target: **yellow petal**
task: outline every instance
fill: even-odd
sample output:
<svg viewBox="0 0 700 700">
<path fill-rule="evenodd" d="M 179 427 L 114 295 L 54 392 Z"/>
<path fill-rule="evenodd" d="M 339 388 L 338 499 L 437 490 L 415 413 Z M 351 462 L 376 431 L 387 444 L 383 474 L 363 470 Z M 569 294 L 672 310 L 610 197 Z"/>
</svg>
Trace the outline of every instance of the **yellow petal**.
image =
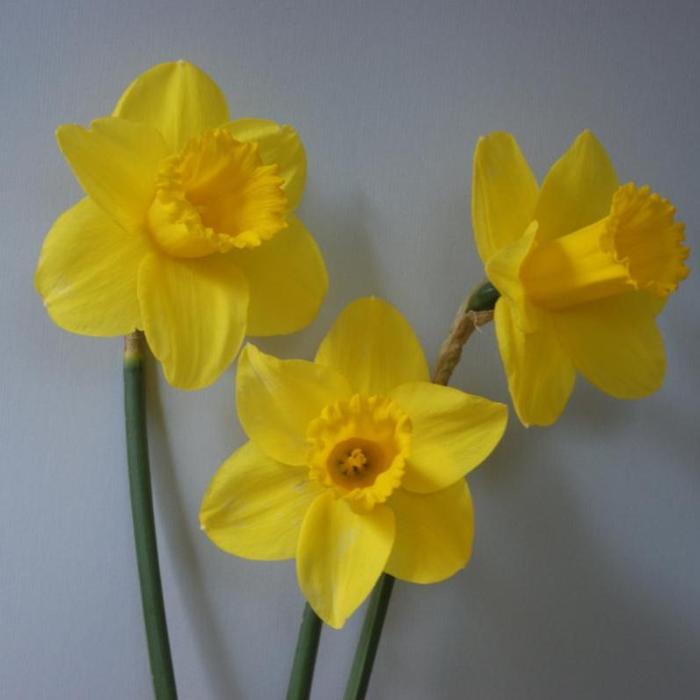
<svg viewBox="0 0 700 700">
<path fill-rule="evenodd" d="M 143 235 L 135 232 L 127 232 L 111 220 L 94 202 L 86 198 L 61 215 L 53 225 L 44 242 L 35 275 L 35 284 L 53 321 L 65 330 L 86 335 L 101 336 L 124 335 L 141 326 L 137 294 L 137 275 L 140 262 L 150 250 L 149 240 Z"/>
<path fill-rule="evenodd" d="M 358 513 L 352 510 L 345 500 L 335 498 L 331 492 L 326 492 L 315 500 L 307 512 L 301 528 L 297 557 L 297 576 L 303 595 L 317 614 L 330 626 L 339 629 L 369 594 L 384 569 L 394 541 L 394 513 L 386 505 L 378 505 L 368 512 Z"/>
<path fill-rule="evenodd" d="M 122 95 L 115 108 L 113 115 L 134 121 L 147 123 L 157 128 L 163 136 L 171 151 L 178 151 L 190 137 L 196 136 L 207 129 L 223 125 L 228 119 L 228 108 L 225 98 L 215 82 L 203 71 L 189 62 L 180 60 L 156 65 L 135 79 Z"/>
<path fill-rule="evenodd" d="M 518 239 L 532 220 L 538 193 L 537 183 L 514 137 L 507 132 L 495 132 L 479 139 L 474 153 L 472 188 L 472 220 L 476 244 L 482 260 L 485 264 L 494 253 Z"/>
<path fill-rule="evenodd" d="M 546 239 L 558 237 L 588 225 L 608 215 L 613 195 L 618 186 L 616 174 L 608 155 L 603 146 L 590 131 L 586 130 L 579 135 L 568 150 L 552 167 L 543 182 L 534 217 L 539 221 L 539 234 Z"/>
<path fill-rule="evenodd" d="M 502 298 L 496 303 L 495 322 L 499 349 L 515 410 L 523 425 L 548 425 L 554 422 L 561 414 L 573 388 L 575 377 L 573 363 L 562 347 L 548 315 L 543 312 L 538 330 L 526 333 L 519 324 L 514 306 L 506 299 Z"/>
<path fill-rule="evenodd" d="M 302 197 L 305 185 L 307 168 L 305 151 L 299 135 L 294 128 L 289 125 L 281 125 L 273 121 L 254 118 L 245 118 L 231 122 L 225 126 L 237 140 L 244 142 L 256 142 L 259 146 L 259 154 L 263 163 L 267 165 L 277 164 L 279 168 L 278 174 L 284 181 L 283 187 L 287 196 L 288 204 L 291 211 L 297 207 Z"/>
<path fill-rule="evenodd" d="M 402 383 L 413 381 L 427 381 L 429 377 L 428 367 L 420 344 L 409 324 L 396 308 L 381 299 L 370 297 L 359 299 L 349 304 L 341 313 L 319 347 L 315 360 L 318 364 L 335 368 L 348 379 L 354 391 L 366 395 L 383 394 Z"/>
<path fill-rule="evenodd" d="M 521 326 L 527 330 L 533 330 L 537 326 L 538 311 L 534 309 L 528 298 L 522 281 L 521 270 L 524 262 L 538 241 L 537 222 L 533 221 L 528 226 L 522 236 L 512 244 L 506 246 L 493 255 L 485 265 L 485 269 L 488 280 L 498 289 L 502 297 L 506 297 L 513 302 L 518 311 Z"/>
<path fill-rule="evenodd" d="M 323 258 L 314 240 L 301 221 L 294 217 L 289 217 L 287 228 L 277 233 L 273 239 L 256 248 L 232 252 L 236 263 L 245 273 L 249 282 L 250 300 L 248 315 L 248 335 L 266 336 L 292 333 L 308 325 L 315 317 L 328 288 L 328 278 Z"/>
<path fill-rule="evenodd" d="M 319 366 L 307 361 L 297 360 L 281 360 L 262 352 L 249 343 L 244 349 L 239 359 L 236 380 L 236 400 L 239 419 L 247 435 L 270 457 L 286 464 L 301 465 L 305 463 L 309 447 L 306 441 L 306 431 L 309 423 L 320 414 L 324 407 L 336 401 L 350 396 L 350 390 L 345 379 L 332 369 Z"/>
<path fill-rule="evenodd" d="M 427 493 L 441 490 L 461 479 L 467 473 L 484 461 L 501 439 L 507 423 L 507 409 L 505 405 L 463 392 L 453 388 L 424 382 L 403 384 L 389 394 L 409 416 L 412 426 L 411 450 L 402 484 L 408 490 L 421 493 Z"/>
<path fill-rule="evenodd" d="M 244 337 L 248 300 L 248 290 L 244 275 L 223 256 L 197 259 L 177 259 L 153 253 L 145 259 L 139 271 L 138 293 L 144 329 L 152 352 L 162 362 L 166 377 L 173 386 L 185 389 L 198 389 L 213 383 L 234 359 Z"/>
<path fill-rule="evenodd" d="M 394 512 L 396 520 L 396 535 L 393 549 L 385 570 L 394 577 L 414 583 L 425 584 L 441 581 L 451 576 L 466 565 L 471 556 L 474 533 L 474 515 L 471 497 L 466 482 L 462 480 L 439 492 L 424 495 L 416 494 L 400 489 L 394 493 L 389 503 Z"/>
<path fill-rule="evenodd" d="M 666 363 L 663 340 L 654 319 L 661 305 L 657 299 L 643 292 L 631 292 L 627 294 L 579 305 L 553 315 L 562 343 L 572 358 L 576 368 L 592 383 L 606 393 L 620 399 L 631 399 L 644 397 L 657 390 L 663 382 Z"/>
<path fill-rule="evenodd" d="M 232 454 L 220 467 L 205 493 L 200 512 L 200 523 L 207 536 L 219 547 L 230 554 L 256 560 L 277 560 L 294 558 L 300 529 L 306 511 L 314 499 L 321 491 L 321 487 L 309 480 L 306 469 L 281 464 L 269 458 L 250 441 Z"/>
<path fill-rule="evenodd" d="M 57 128 L 56 135 L 59 146 L 84 191 L 108 214 L 127 229 L 141 229 L 144 224 L 147 211 L 155 194 L 155 180 L 159 163 L 166 154 L 166 147 L 159 133 L 147 124 L 137 124 L 114 118 L 106 118 L 93 121 L 89 130 L 76 125 L 65 125 Z"/>
</svg>

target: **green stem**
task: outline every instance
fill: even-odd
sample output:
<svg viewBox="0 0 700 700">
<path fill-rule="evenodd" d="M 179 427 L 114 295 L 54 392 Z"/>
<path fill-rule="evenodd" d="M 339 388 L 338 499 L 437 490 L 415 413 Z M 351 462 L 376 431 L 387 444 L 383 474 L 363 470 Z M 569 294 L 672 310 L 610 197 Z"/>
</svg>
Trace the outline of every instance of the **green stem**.
<svg viewBox="0 0 700 700">
<path fill-rule="evenodd" d="M 354 658 L 343 700 L 363 700 L 366 695 L 374 662 L 395 579 L 388 574 L 383 574 L 372 592 Z"/>
<path fill-rule="evenodd" d="M 153 508 L 149 465 L 144 380 L 143 340 L 139 331 L 125 337 L 124 369 L 125 417 L 129 481 L 133 524 L 143 610 L 154 693 L 157 700 L 176 700 L 177 695 L 171 657 L 159 567 Z"/>
<path fill-rule="evenodd" d="M 322 625 L 321 621 L 307 602 L 305 606 L 299 632 L 295 654 L 287 694 L 287 700 L 307 700 L 310 694 Z"/>
</svg>

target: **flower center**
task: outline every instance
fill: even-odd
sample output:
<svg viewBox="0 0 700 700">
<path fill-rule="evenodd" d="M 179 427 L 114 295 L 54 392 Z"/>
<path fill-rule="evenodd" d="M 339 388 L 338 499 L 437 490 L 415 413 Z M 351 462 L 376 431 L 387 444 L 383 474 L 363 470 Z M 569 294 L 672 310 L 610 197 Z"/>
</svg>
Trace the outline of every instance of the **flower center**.
<svg viewBox="0 0 700 700">
<path fill-rule="evenodd" d="M 354 395 L 349 401 L 338 402 L 325 407 L 319 416 L 308 426 L 307 437 L 310 445 L 309 466 L 311 478 L 332 489 L 341 497 L 348 499 L 353 507 L 366 510 L 373 508 L 376 503 L 384 502 L 401 483 L 410 446 L 411 430 L 410 420 L 394 401 L 387 397 Z"/>
<path fill-rule="evenodd" d="M 339 454 L 336 459 L 338 470 L 343 476 L 348 478 L 360 476 L 366 471 L 372 468 L 368 464 L 368 459 L 361 447 L 352 447 L 348 450 L 346 445 L 340 445 Z"/>
<path fill-rule="evenodd" d="M 683 262 L 689 253 L 683 242 L 683 223 L 674 221 L 675 209 L 670 203 L 645 187 L 638 188 L 631 183 L 618 188 L 614 195 L 610 215 L 591 225 L 550 241 L 536 241 L 522 263 L 520 276 L 527 295 L 535 304 L 552 309 L 559 309 L 635 290 L 642 290 L 662 298 L 673 292 L 689 272 Z"/>
<path fill-rule="evenodd" d="M 257 144 L 238 142 L 226 129 L 213 129 L 189 140 L 179 153 L 162 160 L 156 180 L 156 194 L 147 216 L 149 230 L 157 244 L 169 254 L 179 257 L 202 257 L 216 252 L 225 253 L 234 248 L 257 247 L 286 226 L 287 202 L 276 165 L 264 166 L 259 158 Z"/>
</svg>

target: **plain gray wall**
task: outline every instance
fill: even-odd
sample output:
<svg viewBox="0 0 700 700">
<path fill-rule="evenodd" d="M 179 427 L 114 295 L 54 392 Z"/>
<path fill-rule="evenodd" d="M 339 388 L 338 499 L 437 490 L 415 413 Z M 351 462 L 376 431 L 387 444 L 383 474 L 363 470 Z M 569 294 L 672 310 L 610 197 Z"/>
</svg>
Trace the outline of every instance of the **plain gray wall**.
<svg viewBox="0 0 700 700">
<path fill-rule="evenodd" d="M 308 148 L 309 182 L 301 213 L 326 255 L 332 286 L 317 322 L 299 335 L 262 342 L 262 348 L 289 357 L 309 357 L 331 320 L 349 300 L 372 292 L 396 303 L 415 326 L 432 361 L 458 304 L 482 274 L 471 236 L 469 201 L 471 157 L 477 135 L 500 128 L 513 131 L 540 177 L 581 129 L 591 127 L 607 146 L 622 178 L 648 182 L 675 202 L 696 248 L 700 209 L 699 4 L 689 2 L 424 2 L 262 2 L 257 0 L 21 2 L 4 1 L 0 29 L 0 317 L 2 321 L 0 539 L 0 697 L 4 700 L 149 698 L 151 694 L 134 560 L 123 441 L 120 341 L 72 336 L 51 325 L 33 288 L 32 275 L 42 239 L 52 220 L 80 195 L 54 143 L 53 130 L 60 122 L 85 122 L 109 111 L 125 84 L 158 61 L 187 57 L 211 72 L 229 98 L 233 115 L 275 118 L 298 126 Z M 635 403 L 616 402 L 579 381 L 564 417 L 550 430 L 523 430 L 515 421 L 491 459 L 470 478 L 477 512 L 477 543 L 471 566 L 448 582 L 430 587 L 396 585 L 369 697 L 379 699 L 700 698 L 700 490 L 698 274 L 693 274 L 660 319 L 669 351 L 667 383 L 654 397 Z M 234 414 L 232 370 L 206 392 L 186 393 L 169 388 L 156 368 L 152 369 L 152 458 L 166 602 L 181 699 L 268 699 L 283 697 L 302 604 L 291 563 L 266 564 L 234 559 L 214 548 L 197 528 L 200 497 L 217 466 L 243 439 Z M 453 384 L 477 394 L 508 400 L 491 327 L 471 341 Z M 314 700 L 340 698 L 362 617 L 358 613 L 342 632 L 324 631 Z"/>
</svg>

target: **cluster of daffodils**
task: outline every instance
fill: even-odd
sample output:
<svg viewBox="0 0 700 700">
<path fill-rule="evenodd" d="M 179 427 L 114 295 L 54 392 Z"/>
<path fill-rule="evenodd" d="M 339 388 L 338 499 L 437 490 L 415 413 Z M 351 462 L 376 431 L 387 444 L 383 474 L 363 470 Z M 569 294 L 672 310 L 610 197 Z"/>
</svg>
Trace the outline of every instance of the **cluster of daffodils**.
<svg viewBox="0 0 700 700">
<path fill-rule="evenodd" d="M 35 281 L 51 319 L 68 331 L 107 337 L 142 331 L 171 385 L 192 390 L 213 383 L 234 360 L 246 335 L 262 336 L 295 332 L 312 322 L 328 287 L 324 262 L 314 241 L 294 212 L 301 198 L 306 174 L 305 152 L 295 129 L 262 119 L 230 120 L 226 101 L 215 83 L 197 67 L 182 61 L 155 66 L 130 84 L 110 116 L 93 121 L 89 129 L 65 125 L 57 130 L 58 144 L 87 196 L 57 219 L 43 245 Z M 247 344 L 237 362 L 236 399 L 238 415 L 249 440 L 220 467 L 204 497 L 199 522 L 210 539 L 225 552 L 252 559 L 295 559 L 299 586 L 313 609 L 329 625 L 340 628 L 367 596 L 383 572 L 417 584 L 445 580 L 469 562 L 474 532 L 473 507 L 464 476 L 488 457 L 503 435 L 507 418 L 506 406 L 431 382 L 424 354 L 408 323 L 395 308 L 378 299 L 364 298 L 349 304 L 326 335 L 313 362 L 276 359 Z M 590 132 L 583 132 L 538 185 L 512 135 L 497 132 L 479 140 L 473 161 L 472 226 L 488 280 L 499 293 L 494 312 L 496 335 L 515 411 L 523 425 L 550 425 L 561 415 L 578 374 L 617 398 L 641 398 L 661 386 L 666 358 L 655 318 L 687 272 L 683 230 L 670 203 L 644 186 L 620 185 L 605 150 Z"/>
</svg>

